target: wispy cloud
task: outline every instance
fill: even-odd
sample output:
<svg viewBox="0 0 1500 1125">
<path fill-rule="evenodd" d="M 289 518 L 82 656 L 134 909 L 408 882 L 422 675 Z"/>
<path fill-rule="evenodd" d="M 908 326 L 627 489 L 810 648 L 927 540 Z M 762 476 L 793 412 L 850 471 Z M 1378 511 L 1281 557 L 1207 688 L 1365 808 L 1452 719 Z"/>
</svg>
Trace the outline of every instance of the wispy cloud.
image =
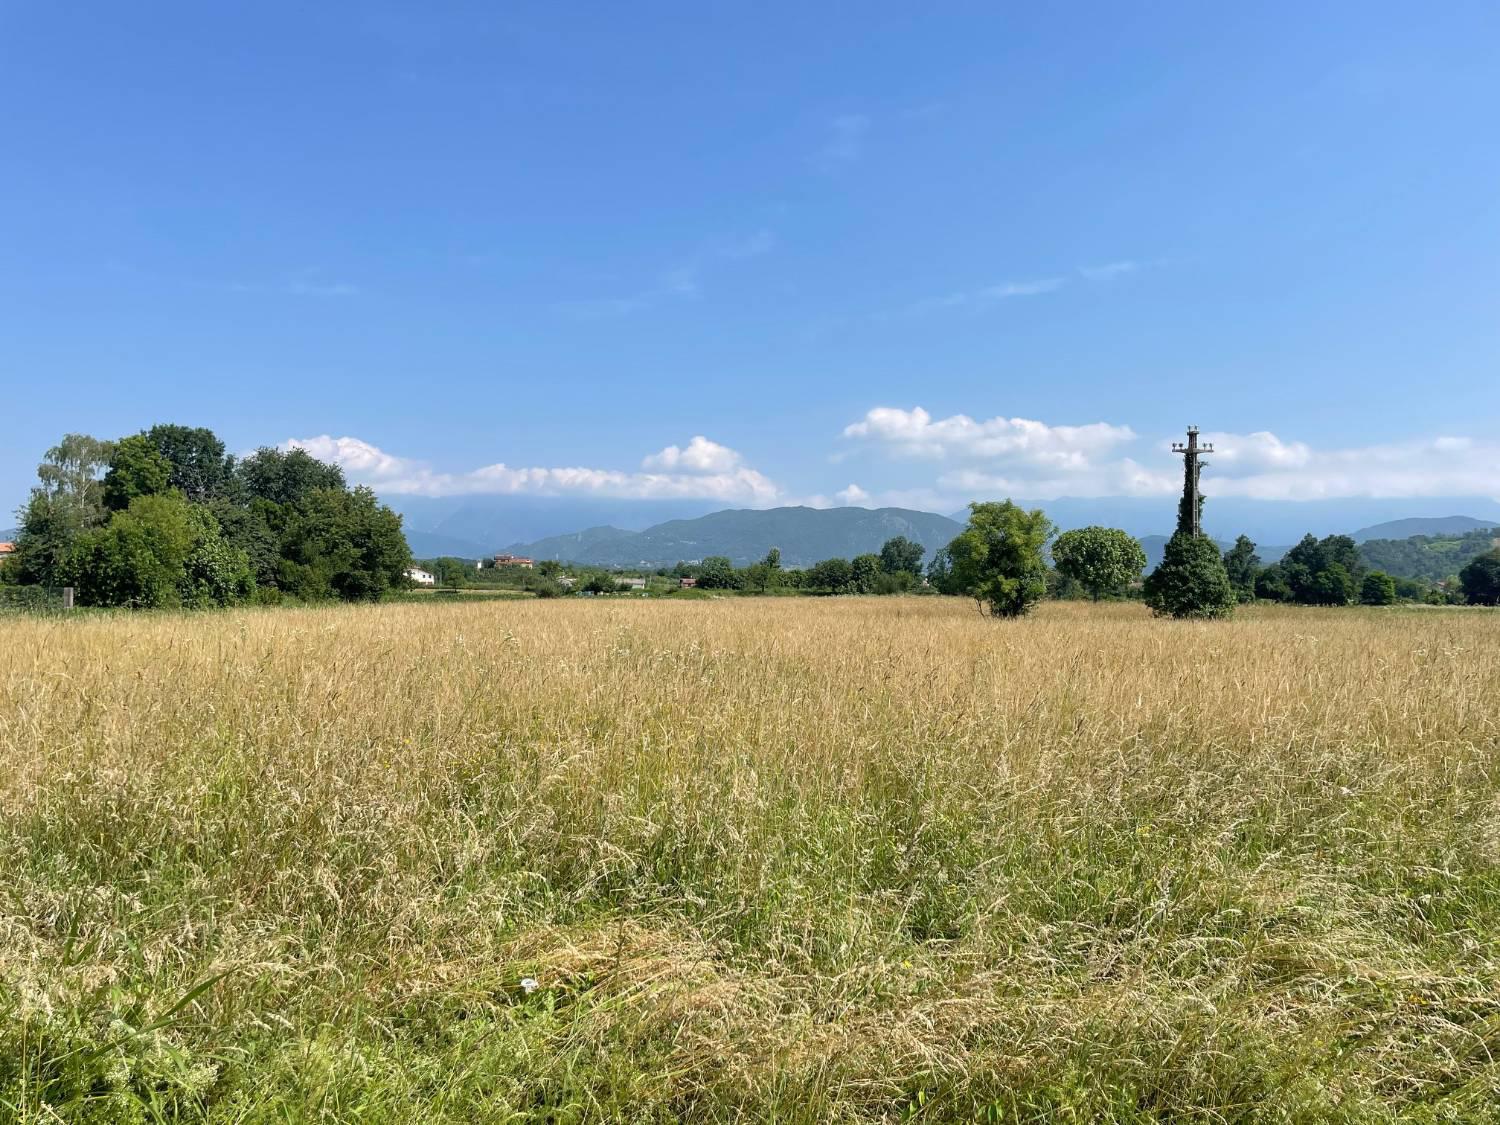
<svg viewBox="0 0 1500 1125">
<path fill-rule="evenodd" d="M 308 268 L 277 281 L 240 281 L 227 283 L 221 287 L 233 292 L 323 298 L 338 298 L 355 296 L 361 293 L 361 287 L 345 280 L 331 280 L 320 276 L 320 271 Z"/>
<path fill-rule="evenodd" d="M 693 265 L 681 265 L 665 271 L 650 285 L 630 294 L 559 302 L 555 307 L 566 314 L 586 318 L 620 316 L 644 310 L 667 302 L 696 299 L 700 294 L 697 266 Z"/>
<path fill-rule="evenodd" d="M 776 245 L 775 235 L 765 228 L 747 235 L 723 237 L 709 242 L 707 246 L 684 261 L 658 274 L 651 283 L 627 294 L 558 302 L 554 307 L 565 314 L 587 318 L 626 315 L 673 302 L 697 299 L 704 293 L 701 278 L 705 268 L 721 262 L 742 261 L 772 253 Z"/>
<path fill-rule="evenodd" d="M 909 306 L 908 311 L 919 313 L 950 309 L 984 309 L 1015 298 L 1035 296 L 1058 291 L 1066 285 L 1067 279 L 1063 277 L 1048 277 L 1021 281 L 1010 281 L 923 299 Z"/>
<path fill-rule="evenodd" d="M 286 284 L 284 291 L 292 295 L 319 297 L 345 297 L 360 294 L 359 287 L 347 282 L 320 282 L 304 280 L 295 280 Z"/>
<path fill-rule="evenodd" d="M 1009 281 L 922 299 L 909 306 L 908 312 L 928 312 L 953 309 L 979 310 L 997 305 L 1014 298 L 1034 296 L 1057 292 L 1069 284 L 1068 276 L 1058 275 L 1027 280 Z M 1105 283 L 1117 280 L 1145 269 L 1151 263 L 1134 260 L 1118 260 L 1095 265 L 1078 266 L 1076 272 L 1078 277 L 1089 283 Z"/>
<path fill-rule="evenodd" d="M 352 436 L 336 437 L 325 435 L 283 441 L 282 449 L 301 448 L 319 459 L 340 465 L 353 482 L 369 485 L 386 494 L 440 496 L 483 494 L 591 495 L 623 499 L 703 499 L 768 507 L 782 498 L 782 490 L 768 478 L 746 464 L 739 453 L 698 434 L 684 446 L 673 445 L 645 458 L 639 471 L 579 466 L 551 467 L 510 467 L 502 461 L 460 473 L 437 472 L 425 461 L 393 455 L 368 442 Z"/>
<path fill-rule="evenodd" d="M 942 100 L 931 100 L 909 107 L 901 112 L 899 116 L 904 121 L 918 121 L 933 118 L 943 114 L 949 109 L 949 103 Z"/>
<path fill-rule="evenodd" d="M 771 252 L 776 246 L 775 236 L 770 230 L 762 228 L 748 235 L 728 237 L 716 241 L 712 247 L 713 256 L 728 260 L 743 260 L 762 256 Z"/>
<path fill-rule="evenodd" d="M 825 168 L 856 161 L 863 153 L 866 142 L 874 124 L 871 118 L 862 114 L 843 114 L 830 119 L 827 125 L 828 131 L 827 141 L 817 155 L 816 162 Z"/>
<path fill-rule="evenodd" d="M 1136 272 L 1142 268 L 1139 262 L 1132 260 L 1121 260 L 1093 266 L 1081 266 L 1078 270 L 1079 274 L 1088 281 L 1097 282 L 1104 282 L 1114 280 Z"/>
</svg>

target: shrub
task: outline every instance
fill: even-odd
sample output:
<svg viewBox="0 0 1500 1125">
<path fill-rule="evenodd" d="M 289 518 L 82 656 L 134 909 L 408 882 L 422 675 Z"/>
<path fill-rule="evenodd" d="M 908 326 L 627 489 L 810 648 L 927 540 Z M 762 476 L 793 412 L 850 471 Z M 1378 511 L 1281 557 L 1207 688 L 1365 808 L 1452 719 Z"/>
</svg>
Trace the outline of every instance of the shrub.
<svg viewBox="0 0 1500 1125">
<path fill-rule="evenodd" d="M 1473 604 L 1494 606 L 1500 603 L 1500 548 L 1477 557 L 1467 564 L 1458 576 L 1466 599 Z"/>
<path fill-rule="evenodd" d="M 1162 563 L 1145 581 L 1145 601 L 1157 615 L 1181 618 L 1214 618 L 1230 615 L 1238 599 L 1226 572 L 1218 548 L 1208 537 L 1178 531 L 1167 543 Z"/>
<path fill-rule="evenodd" d="M 1361 587 L 1360 598 L 1361 604 L 1378 606 L 1395 604 L 1396 598 L 1396 585 L 1392 576 L 1380 571 L 1371 571 L 1365 575 Z"/>
</svg>

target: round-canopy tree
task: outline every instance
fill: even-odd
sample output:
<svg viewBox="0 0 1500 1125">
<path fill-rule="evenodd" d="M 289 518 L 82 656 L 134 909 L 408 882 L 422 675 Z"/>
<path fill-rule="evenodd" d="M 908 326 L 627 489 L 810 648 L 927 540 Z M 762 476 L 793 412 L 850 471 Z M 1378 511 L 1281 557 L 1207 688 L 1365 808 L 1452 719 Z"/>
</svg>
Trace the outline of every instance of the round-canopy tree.
<svg viewBox="0 0 1500 1125">
<path fill-rule="evenodd" d="M 969 526 L 948 545 L 951 587 L 972 597 L 993 616 L 1014 617 L 1023 615 L 1045 596 L 1047 566 L 1042 552 L 1054 529 L 1040 509 L 1027 511 L 1011 502 L 971 503 Z"/>
<path fill-rule="evenodd" d="M 124 511 L 136 497 L 161 494 L 168 491 L 173 466 L 156 449 L 144 435 L 136 434 L 115 442 L 103 486 L 103 499 L 106 508 L 112 511 Z"/>
<path fill-rule="evenodd" d="M 925 549 L 921 544 L 913 541 L 904 536 L 897 536 L 885 541 L 880 552 L 880 565 L 882 572 L 888 574 L 907 573 L 920 578 Z"/>
<path fill-rule="evenodd" d="M 1466 598 L 1470 603 L 1482 605 L 1500 605 L 1500 548 L 1474 558 L 1460 571 L 1459 578 Z"/>
<path fill-rule="evenodd" d="M 1096 526 L 1067 531 L 1057 538 L 1052 547 L 1054 564 L 1059 573 L 1075 581 L 1088 590 L 1096 602 L 1102 594 L 1116 593 L 1137 577 L 1144 568 L 1147 560 L 1139 542 L 1123 530 Z"/>
<path fill-rule="evenodd" d="M 1214 618 L 1230 615 L 1238 599 L 1226 572 L 1217 546 L 1208 537 L 1179 531 L 1167 542 L 1162 563 L 1144 582 L 1145 601 L 1157 615 L 1184 618 Z"/>
</svg>

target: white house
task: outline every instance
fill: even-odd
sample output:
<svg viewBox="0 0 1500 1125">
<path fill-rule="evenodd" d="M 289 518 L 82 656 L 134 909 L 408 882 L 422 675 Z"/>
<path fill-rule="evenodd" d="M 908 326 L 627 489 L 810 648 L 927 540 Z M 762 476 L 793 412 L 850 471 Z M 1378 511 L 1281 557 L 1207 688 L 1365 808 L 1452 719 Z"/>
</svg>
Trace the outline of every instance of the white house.
<svg viewBox="0 0 1500 1125">
<path fill-rule="evenodd" d="M 424 569 L 417 567 L 410 567 L 405 572 L 407 577 L 420 585 L 429 586 L 434 586 L 436 583 L 436 576 Z"/>
</svg>

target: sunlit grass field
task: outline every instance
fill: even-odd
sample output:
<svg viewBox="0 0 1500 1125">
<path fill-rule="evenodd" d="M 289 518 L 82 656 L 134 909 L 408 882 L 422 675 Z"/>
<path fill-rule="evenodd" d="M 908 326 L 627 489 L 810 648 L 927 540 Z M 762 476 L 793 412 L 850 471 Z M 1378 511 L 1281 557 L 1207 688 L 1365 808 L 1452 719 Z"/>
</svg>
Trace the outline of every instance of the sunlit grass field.
<svg viewBox="0 0 1500 1125">
<path fill-rule="evenodd" d="M 1137 605 L 1048 604 L 1022 622 L 988 621 L 959 599 L 498 602 L 0 621 L 0 1121 L 154 1121 L 1478 1121 L 1500 1117 L 1500 615 L 1486 611 L 1250 609 L 1221 624 L 1158 622 Z"/>
</svg>

